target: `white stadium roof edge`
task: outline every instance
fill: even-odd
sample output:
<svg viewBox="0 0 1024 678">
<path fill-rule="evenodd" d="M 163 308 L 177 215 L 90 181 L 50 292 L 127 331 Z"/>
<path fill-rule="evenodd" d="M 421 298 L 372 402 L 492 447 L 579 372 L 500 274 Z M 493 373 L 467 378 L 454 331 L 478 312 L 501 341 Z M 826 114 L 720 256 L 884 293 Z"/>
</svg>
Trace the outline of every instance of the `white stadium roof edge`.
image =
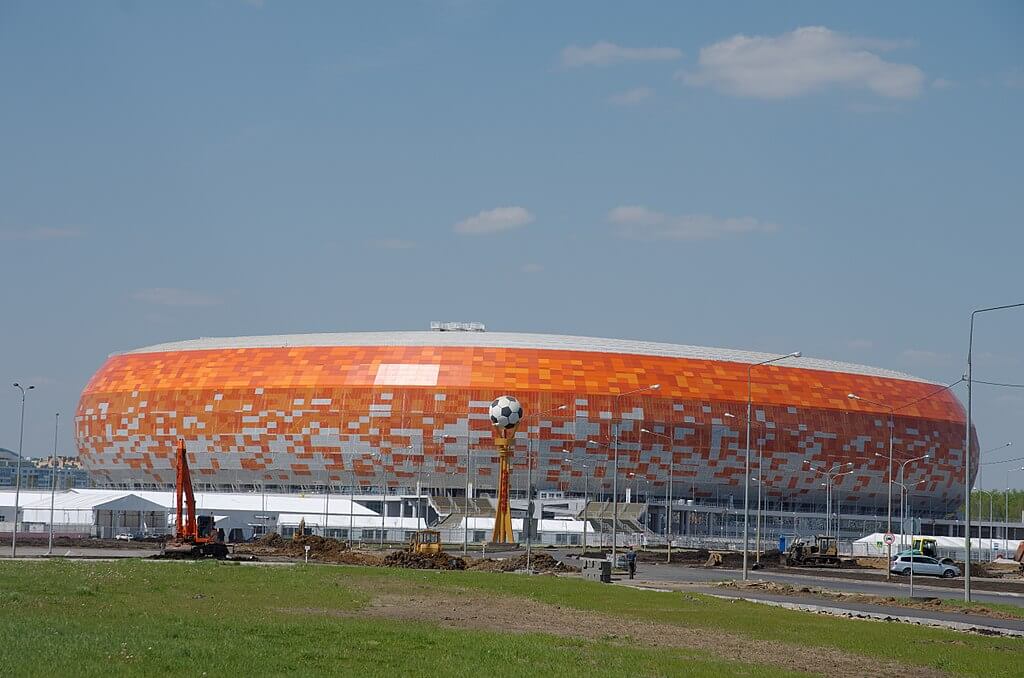
<svg viewBox="0 0 1024 678">
<path fill-rule="evenodd" d="M 389 347 L 412 346 L 513 348 L 627 354 L 708 360 L 752 364 L 771 359 L 779 354 L 644 341 L 525 333 L 491 332 L 393 331 L 385 332 L 321 333 L 213 338 L 205 338 L 157 344 L 112 355 L 229 349 L 349 346 L 353 347 L 376 346 Z M 936 383 L 902 372 L 850 363 L 815 358 L 801 357 L 780 361 L 777 366 L 854 374 L 927 383 Z"/>
</svg>

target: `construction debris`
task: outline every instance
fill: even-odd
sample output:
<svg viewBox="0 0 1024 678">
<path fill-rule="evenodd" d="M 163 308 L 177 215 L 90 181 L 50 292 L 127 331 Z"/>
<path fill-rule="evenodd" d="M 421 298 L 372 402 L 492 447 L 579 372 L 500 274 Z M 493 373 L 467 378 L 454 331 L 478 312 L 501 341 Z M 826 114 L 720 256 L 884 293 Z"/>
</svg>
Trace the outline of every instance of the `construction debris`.
<svg viewBox="0 0 1024 678">
<path fill-rule="evenodd" d="M 309 535 L 286 539 L 275 533 L 271 533 L 250 544 L 240 544 L 235 547 L 235 553 L 266 557 L 295 558 L 304 558 L 306 554 L 305 547 L 309 546 L 309 559 L 314 561 L 369 566 L 379 566 L 383 564 L 383 559 L 379 553 L 352 549 L 347 542 L 318 536 Z"/>
<path fill-rule="evenodd" d="M 466 570 L 466 561 L 459 557 L 451 556 L 443 552 L 427 553 L 420 553 L 409 551 L 396 551 L 388 554 L 383 561 L 384 565 L 390 567 L 400 567 L 412 569 Z"/>
<path fill-rule="evenodd" d="M 503 559 L 482 558 L 469 561 L 468 569 L 481 571 L 500 572 L 513 572 L 527 569 L 527 555 L 523 553 L 511 558 Z M 531 553 L 529 570 L 534 572 L 549 573 L 557 573 L 580 572 L 579 568 L 564 564 L 546 553 Z"/>
</svg>

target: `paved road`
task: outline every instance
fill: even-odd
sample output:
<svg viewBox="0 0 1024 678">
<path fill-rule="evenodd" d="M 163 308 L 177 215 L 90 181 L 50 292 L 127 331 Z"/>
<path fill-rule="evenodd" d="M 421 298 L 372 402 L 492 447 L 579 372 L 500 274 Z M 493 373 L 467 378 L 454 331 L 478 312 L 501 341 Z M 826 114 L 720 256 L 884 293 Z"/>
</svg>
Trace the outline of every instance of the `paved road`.
<svg viewBox="0 0 1024 678">
<path fill-rule="evenodd" d="M 750 572 L 751 579 L 801 586 L 808 586 L 846 592 L 883 596 L 910 597 L 909 580 L 901 577 L 890 583 L 880 579 L 878 582 L 762 570 Z M 742 574 L 741 570 L 695 568 L 644 563 L 639 568 L 638 574 L 645 580 L 684 583 L 709 583 L 719 581 L 741 580 Z M 1024 607 L 1024 594 L 985 591 L 983 581 L 973 581 L 972 600 L 984 603 L 1001 603 Z M 915 577 L 914 597 L 930 597 L 954 600 L 962 599 L 962 590 L 929 585 L 930 578 Z"/>
<path fill-rule="evenodd" d="M 131 558 L 148 557 L 158 553 L 158 549 L 154 548 L 147 549 L 133 548 L 94 548 L 71 546 L 54 546 L 53 555 L 62 557 L 95 558 Z M 45 546 L 19 546 L 17 550 L 18 558 L 34 558 L 44 556 L 47 550 Z M 10 557 L 9 544 L 4 547 L 0 547 L 0 558 Z"/>
<path fill-rule="evenodd" d="M 811 606 L 853 612 L 875 617 L 911 618 L 960 626 L 964 625 L 1005 630 L 1019 635 L 1024 634 L 1024 619 L 1001 619 L 948 611 L 928 610 L 878 604 L 838 601 L 810 596 L 789 595 L 753 590 L 741 590 L 696 586 L 687 590 L 709 595 L 750 599 L 790 605 Z"/>
</svg>

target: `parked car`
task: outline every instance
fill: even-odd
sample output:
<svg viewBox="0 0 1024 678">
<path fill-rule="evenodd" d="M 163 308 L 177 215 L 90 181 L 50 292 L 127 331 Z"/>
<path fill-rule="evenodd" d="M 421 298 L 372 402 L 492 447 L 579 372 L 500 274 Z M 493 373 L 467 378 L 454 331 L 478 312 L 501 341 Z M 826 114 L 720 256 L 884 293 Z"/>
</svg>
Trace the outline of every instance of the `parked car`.
<svg viewBox="0 0 1024 678">
<path fill-rule="evenodd" d="M 124 532 L 126 533 L 120 533 L 115 535 L 115 540 L 131 541 L 135 539 L 135 534 Z"/>
<path fill-rule="evenodd" d="M 895 573 L 906 575 L 910 575 L 912 570 L 914 575 L 923 575 L 938 576 L 944 578 L 951 578 L 960 576 L 961 572 L 956 566 L 943 563 L 936 559 L 928 556 L 907 554 L 895 557 L 891 564 L 890 570 Z"/>
</svg>

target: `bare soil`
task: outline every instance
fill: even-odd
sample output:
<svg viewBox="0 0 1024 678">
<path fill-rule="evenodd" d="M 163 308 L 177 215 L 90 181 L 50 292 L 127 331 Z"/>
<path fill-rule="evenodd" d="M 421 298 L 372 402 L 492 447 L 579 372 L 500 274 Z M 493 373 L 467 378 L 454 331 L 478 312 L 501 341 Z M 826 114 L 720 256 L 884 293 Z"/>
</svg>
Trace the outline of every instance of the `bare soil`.
<svg viewBox="0 0 1024 678">
<path fill-rule="evenodd" d="M 681 648 L 703 652 L 718 658 L 738 662 L 771 665 L 794 671 L 807 671 L 809 667 L 828 667 L 828 674 L 890 678 L 894 675 L 915 677 L 948 675 L 937 670 L 893 662 L 886 662 L 846 653 L 833 648 L 797 647 L 780 642 L 759 640 L 712 631 L 651 622 L 632 621 L 603 614 L 566 608 L 515 597 L 494 596 L 472 591 L 440 592 L 404 582 L 404 591 L 378 590 L 367 606 L 357 611 L 316 608 L 283 608 L 284 613 L 384 619 L 431 623 L 445 628 L 483 630 L 504 633 L 539 633 L 635 646 Z"/>
</svg>

